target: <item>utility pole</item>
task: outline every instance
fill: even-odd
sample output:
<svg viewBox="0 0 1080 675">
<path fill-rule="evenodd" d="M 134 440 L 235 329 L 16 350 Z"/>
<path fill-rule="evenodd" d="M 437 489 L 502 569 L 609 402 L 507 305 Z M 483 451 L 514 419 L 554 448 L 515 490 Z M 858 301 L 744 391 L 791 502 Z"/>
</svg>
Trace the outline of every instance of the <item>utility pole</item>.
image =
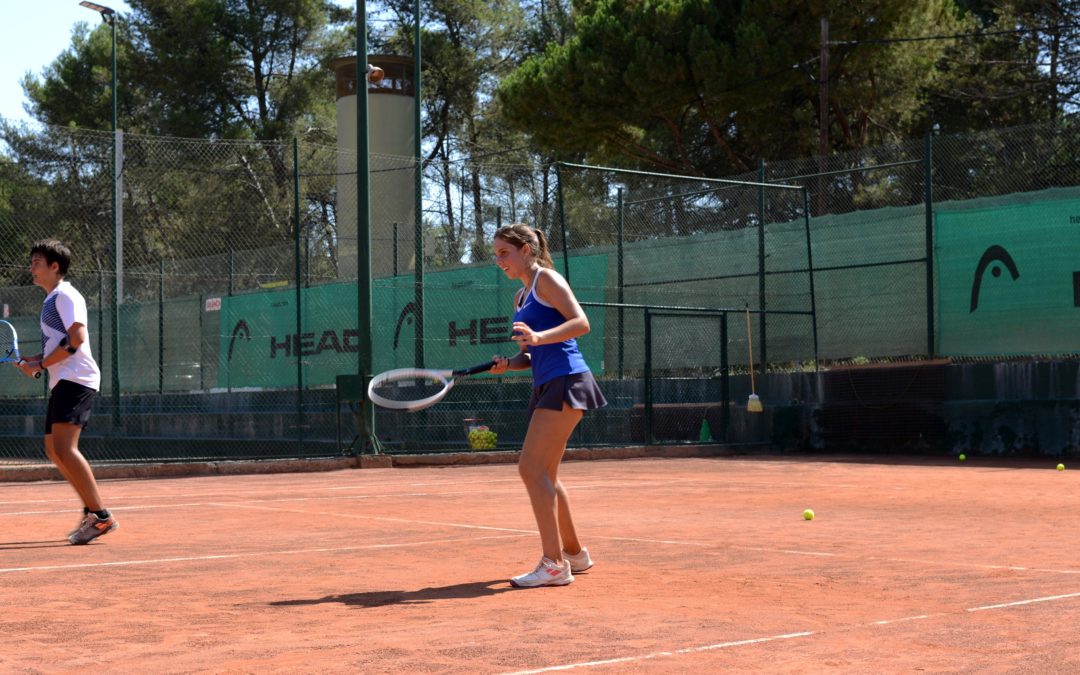
<svg viewBox="0 0 1080 675">
<path fill-rule="evenodd" d="M 822 17 L 820 24 L 820 47 L 819 64 L 820 68 L 818 81 L 819 91 L 819 173 L 825 173 L 825 159 L 830 153 L 829 130 L 829 21 L 828 17 Z M 818 215 L 824 215 L 827 206 L 826 181 L 823 177 L 819 177 L 817 191 Z"/>
</svg>

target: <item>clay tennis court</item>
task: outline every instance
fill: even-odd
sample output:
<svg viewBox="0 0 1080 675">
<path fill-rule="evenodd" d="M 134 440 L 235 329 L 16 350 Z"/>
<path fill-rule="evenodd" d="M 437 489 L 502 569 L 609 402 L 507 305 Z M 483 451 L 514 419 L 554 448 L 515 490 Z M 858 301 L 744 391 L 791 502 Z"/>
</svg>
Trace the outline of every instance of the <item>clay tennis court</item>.
<svg viewBox="0 0 1080 675">
<path fill-rule="evenodd" d="M 761 670 L 773 672 L 1063 672 L 1080 670 L 1080 549 L 1076 529 L 1080 476 L 1052 469 L 1056 461 L 1005 465 L 890 459 L 879 462 L 765 457 L 566 462 L 562 469 L 582 535 L 598 564 L 566 588 L 512 589 L 506 579 L 532 568 L 541 553 L 528 502 L 513 465 L 335 471 L 326 473 L 103 481 L 103 491 L 122 524 L 119 530 L 84 548 L 62 541 L 77 520 L 76 501 L 65 483 L 6 483 L 0 494 L 5 531 L 0 537 L 0 672 L 403 672 L 502 673 L 573 671 L 597 673 Z M 808 523 L 801 515 L 808 506 L 818 515 Z"/>
</svg>

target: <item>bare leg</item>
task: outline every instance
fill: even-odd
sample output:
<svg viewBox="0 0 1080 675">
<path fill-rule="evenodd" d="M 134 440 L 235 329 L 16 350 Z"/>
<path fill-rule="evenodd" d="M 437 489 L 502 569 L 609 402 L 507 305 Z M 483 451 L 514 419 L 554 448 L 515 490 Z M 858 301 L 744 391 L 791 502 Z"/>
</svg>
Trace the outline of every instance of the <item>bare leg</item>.
<svg viewBox="0 0 1080 675">
<path fill-rule="evenodd" d="M 542 409 L 534 410 L 518 465 L 519 472 L 528 492 L 541 538 L 544 556 L 555 561 L 562 561 L 560 537 L 557 480 L 557 467 L 565 450 L 566 442 L 583 415 L 583 411 L 570 408 L 565 405 L 562 411 Z M 568 507 L 565 515 L 569 517 Z"/>
<path fill-rule="evenodd" d="M 562 542 L 562 549 L 571 555 L 575 555 L 580 552 L 582 548 L 574 526 L 566 491 L 560 480 L 555 480 L 555 487 L 557 497 L 559 534 Z"/>
<path fill-rule="evenodd" d="M 67 423 L 58 423 L 54 422 L 52 426 L 52 434 L 46 436 L 46 452 L 78 494 L 86 507 L 93 511 L 100 511 L 104 509 L 91 467 L 78 449 L 78 441 L 82 430 L 79 426 Z"/>
<path fill-rule="evenodd" d="M 51 433 L 45 436 L 45 452 L 50 461 L 54 464 L 68 483 L 75 489 L 80 499 L 85 506 L 85 499 L 76 486 L 70 471 L 57 455 L 53 446 L 53 438 Z"/>
</svg>

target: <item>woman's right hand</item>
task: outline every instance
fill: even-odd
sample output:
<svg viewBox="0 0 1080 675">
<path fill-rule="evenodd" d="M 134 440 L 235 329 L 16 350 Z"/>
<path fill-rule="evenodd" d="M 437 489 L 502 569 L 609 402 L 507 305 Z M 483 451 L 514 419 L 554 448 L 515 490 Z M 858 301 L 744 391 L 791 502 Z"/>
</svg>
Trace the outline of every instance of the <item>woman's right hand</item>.
<svg viewBox="0 0 1080 675">
<path fill-rule="evenodd" d="M 496 375 L 505 373 L 509 367 L 509 359 L 500 355 L 495 355 L 491 358 L 494 365 L 489 372 Z"/>
</svg>

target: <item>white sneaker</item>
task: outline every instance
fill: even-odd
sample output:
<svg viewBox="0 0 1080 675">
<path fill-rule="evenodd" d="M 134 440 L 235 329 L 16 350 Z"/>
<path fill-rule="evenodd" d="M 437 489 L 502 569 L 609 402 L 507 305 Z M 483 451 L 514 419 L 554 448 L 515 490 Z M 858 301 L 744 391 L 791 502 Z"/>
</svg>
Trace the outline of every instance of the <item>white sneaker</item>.
<svg viewBox="0 0 1080 675">
<path fill-rule="evenodd" d="M 564 550 L 562 554 L 564 558 L 569 561 L 572 573 L 578 573 L 583 572 L 591 568 L 595 564 L 590 556 L 587 548 L 583 547 L 578 554 L 571 555 Z"/>
<path fill-rule="evenodd" d="M 574 581 L 570 562 L 566 559 L 560 564 L 544 556 L 532 572 L 511 578 L 510 582 L 513 586 L 527 588 L 545 586 L 558 586 L 570 584 Z"/>
</svg>

